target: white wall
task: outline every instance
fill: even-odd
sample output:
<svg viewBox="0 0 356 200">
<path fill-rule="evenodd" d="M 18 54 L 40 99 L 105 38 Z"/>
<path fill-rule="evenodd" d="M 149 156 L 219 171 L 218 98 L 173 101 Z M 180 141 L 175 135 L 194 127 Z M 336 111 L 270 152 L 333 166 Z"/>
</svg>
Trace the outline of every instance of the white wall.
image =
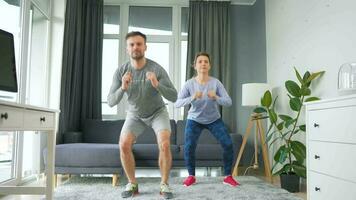
<svg viewBox="0 0 356 200">
<path fill-rule="evenodd" d="M 352 0 L 266 0 L 266 26 L 267 58 L 267 80 L 274 86 L 284 86 L 285 79 L 291 79 L 296 80 L 293 68 L 295 65 L 302 73 L 306 70 L 314 71 L 325 70 L 326 72 L 318 84 L 314 92 L 322 98 L 326 98 L 335 97 L 340 95 L 337 90 L 337 77 L 339 66 L 346 62 L 356 61 L 356 1 Z"/>
<path fill-rule="evenodd" d="M 312 86 L 312 94 L 321 97 L 322 99 L 341 96 L 337 90 L 337 77 L 339 68 L 343 63 L 356 61 L 356 0 L 265 0 L 266 18 L 266 42 L 267 64 L 267 81 L 274 87 L 273 94 L 279 96 L 277 110 L 285 114 L 292 114 L 286 109 L 289 107 L 284 82 L 289 79 L 297 81 L 295 77 L 294 66 L 303 74 L 307 70 L 313 72 L 323 70 L 327 71 L 319 80 L 314 82 Z M 299 134 L 297 139 L 305 143 L 305 134 Z M 270 150 L 270 155 L 273 155 L 279 145 L 274 145 Z M 304 122 L 304 113 L 302 113 L 300 122 Z"/>
</svg>

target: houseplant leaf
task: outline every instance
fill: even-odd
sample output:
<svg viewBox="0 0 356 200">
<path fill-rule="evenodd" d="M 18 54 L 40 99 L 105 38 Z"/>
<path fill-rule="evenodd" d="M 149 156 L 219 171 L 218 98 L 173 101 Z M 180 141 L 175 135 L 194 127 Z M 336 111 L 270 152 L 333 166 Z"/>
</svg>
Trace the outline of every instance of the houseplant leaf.
<svg viewBox="0 0 356 200">
<path fill-rule="evenodd" d="M 301 125 L 300 124 L 299 129 L 304 132 L 306 131 L 306 125 L 304 124 L 305 125 Z"/>
<path fill-rule="evenodd" d="M 295 97 L 299 97 L 301 96 L 300 92 L 300 88 L 298 84 L 293 81 L 289 80 L 285 82 L 285 86 L 287 90 L 289 93 L 290 94 Z"/>
<path fill-rule="evenodd" d="M 305 86 L 309 87 L 311 83 L 312 82 L 307 82 L 307 81 L 310 76 L 310 72 L 308 71 L 307 70 L 303 76 L 303 81 L 305 84 Z"/>
<path fill-rule="evenodd" d="M 264 106 L 268 108 L 271 106 L 272 102 L 272 96 L 270 91 L 268 89 L 264 94 L 263 99 L 262 97 L 261 102 L 262 106 Z"/>
<path fill-rule="evenodd" d="M 268 111 L 264 108 L 262 107 L 258 107 L 254 109 L 253 112 L 256 113 L 265 113 Z"/>
<path fill-rule="evenodd" d="M 306 157 L 306 148 L 304 144 L 298 141 L 292 141 L 290 142 L 291 146 L 291 151 L 292 153 L 298 161 L 299 163 L 303 163 Z"/>
<path fill-rule="evenodd" d="M 302 85 L 304 85 L 304 82 L 301 76 L 295 67 L 294 68 L 297 78 L 301 84 Z"/>
<path fill-rule="evenodd" d="M 287 115 L 281 115 L 283 114 L 279 115 L 279 118 L 283 120 L 283 121 L 287 121 L 292 120 L 292 117 L 291 117 Z"/>
<path fill-rule="evenodd" d="M 308 88 L 304 86 L 303 86 L 300 91 L 300 94 L 303 96 L 309 96 L 311 94 L 311 90 Z"/>
<path fill-rule="evenodd" d="M 321 71 L 319 72 L 313 73 L 307 78 L 306 82 L 308 83 L 315 79 L 317 77 L 323 74 L 325 71 Z"/>
<path fill-rule="evenodd" d="M 301 177 L 306 178 L 306 167 L 303 165 L 297 162 L 293 162 L 292 166 L 293 170 L 297 175 Z"/>
<path fill-rule="evenodd" d="M 284 146 L 281 146 L 277 151 L 275 154 L 274 159 L 277 162 L 283 164 L 285 161 L 288 155 L 289 151 L 289 149 Z"/>
<path fill-rule="evenodd" d="M 316 97 L 309 97 L 304 101 L 307 102 L 320 100 L 320 98 Z"/>
<path fill-rule="evenodd" d="M 296 119 L 293 119 L 286 121 L 285 126 L 287 128 L 296 121 Z"/>
<path fill-rule="evenodd" d="M 277 122 L 277 115 L 273 109 L 272 109 L 268 110 L 268 111 L 270 118 L 270 120 L 272 124 Z"/>
<path fill-rule="evenodd" d="M 300 99 L 296 97 L 295 98 L 291 98 L 289 102 L 290 106 L 291 109 L 295 111 L 299 111 L 301 109 L 302 105 L 302 103 Z"/>
<path fill-rule="evenodd" d="M 281 122 L 277 125 L 277 129 L 280 131 L 283 129 L 284 121 Z"/>
</svg>

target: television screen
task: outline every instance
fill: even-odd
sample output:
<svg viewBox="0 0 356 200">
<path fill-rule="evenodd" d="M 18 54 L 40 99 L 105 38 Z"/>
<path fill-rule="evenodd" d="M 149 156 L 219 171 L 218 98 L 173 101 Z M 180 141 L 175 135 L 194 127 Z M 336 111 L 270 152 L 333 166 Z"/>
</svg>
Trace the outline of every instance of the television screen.
<svg viewBox="0 0 356 200">
<path fill-rule="evenodd" d="M 14 41 L 13 36 L 12 34 L 7 32 L 0 29 L 0 90 L 2 90 L 10 92 L 18 92 L 16 73 L 15 55 L 14 46 Z"/>
</svg>

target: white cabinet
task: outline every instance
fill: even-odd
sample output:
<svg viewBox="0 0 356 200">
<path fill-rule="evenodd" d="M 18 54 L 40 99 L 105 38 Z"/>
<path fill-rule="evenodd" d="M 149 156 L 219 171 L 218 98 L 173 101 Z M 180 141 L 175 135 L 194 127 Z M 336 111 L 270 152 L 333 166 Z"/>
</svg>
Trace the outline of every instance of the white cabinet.
<svg viewBox="0 0 356 200">
<path fill-rule="evenodd" d="M 352 95 L 333 99 L 321 100 L 321 101 L 306 103 L 306 113 L 307 139 L 306 143 L 307 151 L 307 194 L 309 200 L 332 200 L 337 199 L 348 200 L 352 200 L 356 199 L 356 116 L 356 95 Z"/>
<path fill-rule="evenodd" d="M 37 195 L 41 194 L 45 194 L 47 200 L 53 200 L 53 180 L 54 170 L 55 148 L 55 137 L 57 126 L 57 117 L 59 111 L 27 105 L 10 102 L 0 101 L 0 131 L 45 131 L 48 135 L 47 140 L 47 144 L 48 150 L 47 157 L 48 163 L 46 171 L 47 176 L 46 181 L 46 186 L 23 186 L 1 185 L 0 188 L 0 196 L 3 194 L 33 194 Z"/>
</svg>

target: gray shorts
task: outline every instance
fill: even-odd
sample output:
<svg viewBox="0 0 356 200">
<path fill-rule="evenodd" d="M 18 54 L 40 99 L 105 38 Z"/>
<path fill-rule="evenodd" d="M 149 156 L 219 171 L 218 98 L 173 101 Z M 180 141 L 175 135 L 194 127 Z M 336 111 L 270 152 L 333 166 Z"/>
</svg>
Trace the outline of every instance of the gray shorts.
<svg viewBox="0 0 356 200">
<path fill-rule="evenodd" d="M 159 132 L 163 130 L 167 130 L 171 132 L 170 122 L 168 113 L 166 107 L 164 107 L 156 111 L 152 116 L 145 118 L 141 118 L 137 116 L 132 113 L 128 113 L 121 131 L 121 135 L 126 134 L 133 133 L 136 137 L 136 138 L 143 133 L 147 126 L 152 127 L 157 136 Z"/>
</svg>

